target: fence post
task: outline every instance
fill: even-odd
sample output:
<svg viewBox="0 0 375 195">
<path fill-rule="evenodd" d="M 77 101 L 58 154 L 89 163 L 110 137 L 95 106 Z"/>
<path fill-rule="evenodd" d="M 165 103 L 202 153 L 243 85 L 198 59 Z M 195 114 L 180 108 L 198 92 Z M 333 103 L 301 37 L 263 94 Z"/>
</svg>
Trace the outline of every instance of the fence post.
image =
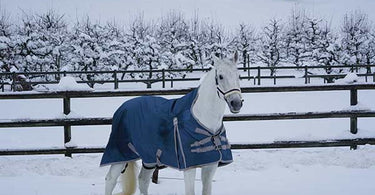
<svg viewBox="0 0 375 195">
<path fill-rule="evenodd" d="M 117 72 L 115 69 L 114 74 L 114 89 L 118 89 L 118 81 Z"/>
<path fill-rule="evenodd" d="M 162 88 L 165 88 L 165 70 L 163 67 L 162 72 Z"/>
<path fill-rule="evenodd" d="M 258 85 L 262 84 L 261 83 L 261 70 L 259 65 L 258 67 Z"/>
<path fill-rule="evenodd" d="M 64 125 L 64 144 L 65 144 L 71 141 L 71 126 L 69 125 Z M 71 112 L 70 105 L 70 98 L 66 96 L 63 99 L 63 112 L 66 116 L 67 115 Z M 67 152 L 65 154 L 66 157 L 72 157 L 72 156 L 71 152 L 67 150 Z"/>
<path fill-rule="evenodd" d="M 5 89 L 4 82 L 4 81 L 2 77 L 0 78 L 1 82 L 1 88 L 3 93 L 5 91 L 4 87 Z"/>
<path fill-rule="evenodd" d="M 171 78 L 171 87 L 172 89 L 174 85 L 173 80 L 173 75 Z"/>
<path fill-rule="evenodd" d="M 274 76 L 274 85 L 276 85 L 276 74 L 272 75 Z"/>
<path fill-rule="evenodd" d="M 307 66 L 304 66 L 304 68 L 305 74 L 304 72 L 305 80 L 305 84 L 309 83 L 308 82 L 308 71 Z"/>
<path fill-rule="evenodd" d="M 375 82 L 375 71 L 373 74 L 373 82 Z"/>
<path fill-rule="evenodd" d="M 357 105 L 358 103 L 358 90 L 354 88 L 353 87 L 350 91 L 350 105 L 353 106 Z M 357 126 L 358 122 L 357 117 L 351 117 L 350 120 L 350 132 L 353 134 L 357 134 L 358 130 Z M 354 150 L 357 149 L 357 145 L 352 145 L 350 148 Z"/>
<path fill-rule="evenodd" d="M 247 70 L 248 80 L 250 80 L 251 73 L 250 72 L 250 62 L 248 62 L 248 69 Z"/>
<path fill-rule="evenodd" d="M 16 91 L 15 87 L 16 85 L 15 81 L 16 83 L 16 73 L 14 72 L 13 71 L 12 76 L 13 81 L 11 87 L 13 91 Z"/>
</svg>

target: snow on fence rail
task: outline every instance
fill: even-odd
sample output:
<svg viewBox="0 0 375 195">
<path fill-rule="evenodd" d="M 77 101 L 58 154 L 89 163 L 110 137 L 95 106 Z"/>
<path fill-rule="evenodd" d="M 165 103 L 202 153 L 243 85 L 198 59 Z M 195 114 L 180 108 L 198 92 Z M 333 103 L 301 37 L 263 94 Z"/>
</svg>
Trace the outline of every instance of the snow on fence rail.
<svg viewBox="0 0 375 195">
<path fill-rule="evenodd" d="M 66 71 L 44 72 L 10 72 L 0 73 L 0 88 L 3 93 L 5 90 L 5 85 L 11 85 L 11 90 L 16 91 L 16 85 L 25 84 L 29 85 L 44 84 L 57 84 L 62 76 L 71 75 L 88 75 L 92 74 L 101 75 L 108 74 L 112 75 L 112 79 L 105 79 L 100 80 L 94 79 L 78 81 L 78 83 L 92 84 L 99 83 L 113 83 L 115 89 L 119 89 L 119 83 L 125 83 L 142 82 L 146 84 L 149 89 L 153 83 L 162 82 L 162 87 L 165 88 L 166 82 L 170 82 L 172 88 L 173 86 L 173 82 L 180 81 L 196 81 L 200 79 L 199 77 L 188 78 L 184 77 L 179 78 L 175 77 L 167 77 L 165 73 L 178 72 L 202 72 L 209 71 L 211 68 L 203 68 L 201 69 L 167 69 L 145 70 L 124 70 L 102 71 Z M 275 86 L 278 79 L 285 79 L 296 78 L 296 75 L 277 75 L 275 70 L 303 70 L 305 74 L 301 77 L 305 79 L 305 84 L 310 83 L 310 78 L 323 78 L 325 83 L 329 79 L 335 79 L 344 78 L 346 74 L 311 74 L 308 70 L 318 69 L 322 69 L 326 70 L 331 69 L 349 68 L 351 72 L 356 72 L 358 76 L 365 77 L 366 82 L 368 81 L 368 77 L 372 77 L 372 81 L 375 82 L 375 72 L 371 72 L 371 68 L 375 67 L 375 65 L 362 65 L 350 66 L 343 65 L 339 66 L 333 66 L 329 67 L 323 66 L 305 66 L 301 67 L 291 66 L 269 67 L 250 67 L 240 68 L 238 69 L 247 72 L 246 76 L 242 75 L 241 79 L 253 80 L 255 84 L 260 85 L 262 79 L 273 79 Z M 158 73 L 162 74 L 157 78 L 135 79 L 123 79 L 118 75 L 133 74 L 138 73 L 149 74 Z M 37 75 L 44 76 L 50 75 L 55 77 L 55 80 L 47 81 L 18 81 L 19 76 L 27 78 L 30 76 L 39 76 Z M 261 74 L 262 70 L 274 71 L 274 75 L 268 75 L 268 76 Z M 359 68 L 366 68 L 368 73 L 358 73 Z M 12 82 L 5 82 L 5 78 L 10 78 Z M 256 72 L 253 76 L 250 70 L 255 70 Z"/>
<path fill-rule="evenodd" d="M 77 98 L 105 97 L 124 96 L 159 95 L 180 95 L 188 93 L 191 89 L 176 89 L 174 90 L 154 90 L 132 91 L 77 91 L 33 92 L 0 93 L 0 99 L 28 99 L 51 98 L 63 98 L 63 111 L 67 116 L 70 112 L 70 98 Z M 265 120 L 314 119 L 321 118 L 350 118 L 351 124 L 350 131 L 353 135 L 357 133 L 357 118 L 362 117 L 375 117 L 375 111 L 369 110 L 348 109 L 344 110 L 325 112 L 296 112 L 284 113 L 252 114 L 226 115 L 223 121 L 242 121 Z M 110 125 L 112 121 L 112 117 L 74 118 L 68 118 L 42 119 L 26 119 L 0 120 L 0 128 L 19 127 L 64 126 L 64 142 L 67 143 L 71 140 L 71 126 L 90 125 Z M 359 138 L 357 139 L 322 140 L 314 141 L 279 141 L 271 143 L 257 144 L 233 144 L 232 149 L 249 149 L 274 148 L 311 147 L 350 146 L 354 148 L 358 145 L 371 144 L 375 144 L 375 138 Z M 353 84 L 335 85 L 331 84 L 329 85 L 313 85 L 272 87 L 250 87 L 242 88 L 242 93 L 280 92 L 303 91 L 321 91 L 350 90 L 350 103 L 353 107 L 358 104 L 357 90 L 371 90 L 375 89 L 375 84 Z M 64 154 L 69 157 L 74 153 L 95 153 L 104 151 L 104 147 L 87 147 L 83 148 L 66 146 L 65 148 L 31 149 L 15 149 L 1 150 L 0 155 L 14 155 L 37 154 Z"/>
</svg>

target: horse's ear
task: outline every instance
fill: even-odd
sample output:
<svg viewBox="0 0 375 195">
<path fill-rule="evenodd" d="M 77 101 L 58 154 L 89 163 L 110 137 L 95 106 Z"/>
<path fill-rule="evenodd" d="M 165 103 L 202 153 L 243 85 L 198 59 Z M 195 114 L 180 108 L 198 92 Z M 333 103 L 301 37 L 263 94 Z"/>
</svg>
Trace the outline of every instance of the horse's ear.
<svg viewBox="0 0 375 195">
<path fill-rule="evenodd" d="M 213 55 L 211 55 L 213 62 L 214 67 L 216 67 L 219 63 L 219 58 L 217 56 Z"/>
<path fill-rule="evenodd" d="M 233 62 L 236 63 L 237 63 L 238 59 L 238 51 L 236 50 L 233 57 Z"/>
</svg>

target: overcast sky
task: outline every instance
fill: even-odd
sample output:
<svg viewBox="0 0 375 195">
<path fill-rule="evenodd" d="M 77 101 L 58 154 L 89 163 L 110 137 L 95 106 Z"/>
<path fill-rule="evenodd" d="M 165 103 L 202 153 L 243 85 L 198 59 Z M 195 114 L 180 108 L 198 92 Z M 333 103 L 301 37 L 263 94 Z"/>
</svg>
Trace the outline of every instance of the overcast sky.
<svg viewBox="0 0 375 195">
<path fill-rule="evenodd" d="M 40 13 L 50 9 L 54 9 L 61 14 L 65 14 L 67 21 L 74 21 L 87 15 L 96 20 L 103 22 L 110 20 L 115 20 L 119 23 L 125 24 L 138 14 L 143 12 L 145 19 L 154 19 L 164 15 L 171 10 L 175 10 L 183 12 L 188 18 L 197 12 L 201 18 L 208 18 L 221 23 L 229 27 L 236 26 L 240 23 L 248 23 L 257 26 L 261 26 L 267 23 L 270 18 L 278 18 L 285 19 L 290 13 L 293 7 L 298 7 L 303 8 L 311 15 L 323 17 L 330 21 L 336 26 L 341 23 L 344 14 L 355 10 L 361 10 L 369 15 L 370 20 L 375 21 L 375 0 L 0 0 L 2 9 L 5 9 L 9 13 L 13 19 L 19 19 L 23 12 L 35 12 Z"/>
</svg>

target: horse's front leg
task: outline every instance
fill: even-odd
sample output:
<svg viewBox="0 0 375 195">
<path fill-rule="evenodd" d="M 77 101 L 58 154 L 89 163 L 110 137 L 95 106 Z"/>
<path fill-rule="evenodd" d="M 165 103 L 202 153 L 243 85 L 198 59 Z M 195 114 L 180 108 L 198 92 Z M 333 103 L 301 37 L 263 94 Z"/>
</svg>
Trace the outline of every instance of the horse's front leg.
<svg viewBox="0 0 375 195">
<path fill-rule="evenodd" d="M 185 170 L 184 173 L 185 190 L 185 195 L 194 195 L 195 193 L 195 182 L 196 172 L 196 168 L 192 168 L 192 169 Z"/>
<path fill-rule="evenodd" d="M 202 167 L 201 176 L 203 188 L 202 186 L 202 195 L 211 195 L 212 193 L 212 181 L 215 173 L 218 166 L 218 164 L 216 163 L 214 164 Z"/>
</svg>

